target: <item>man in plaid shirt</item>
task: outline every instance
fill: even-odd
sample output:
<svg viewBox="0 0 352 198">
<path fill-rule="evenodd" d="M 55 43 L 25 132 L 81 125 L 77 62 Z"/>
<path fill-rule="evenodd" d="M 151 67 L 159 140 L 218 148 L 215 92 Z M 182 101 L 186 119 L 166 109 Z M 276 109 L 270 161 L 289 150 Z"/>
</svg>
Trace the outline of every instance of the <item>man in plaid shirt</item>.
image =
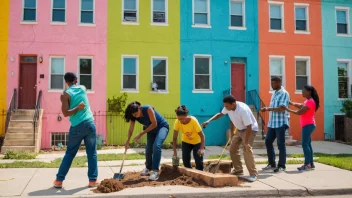
<svg viewBox="0 0 352 198">
<path fill-rule="evenodd" d="M 288 107 L 290 99 L 289 94 L 282 86 L 282 81 L 280 77 L 273 77 L 271 80 L 271 85 L 273 90 L 275 91 L 272 96 L 270 104 L 270 107 L 265 107 L 260 110 L 264 112 L 269 110 L 268 132 L 265 139 L 265 142 L 267 150 L 268 160 L 269 164 L 263 169 L 264 171 L 271 170 L 275 172 L 280 172 L 286 170 L 286 154 L 285 135 L 285 131 L 289 128 L 289 124 L 288 119 L 289 114 L 286 112 L 284 107 Z M 276 166 L 275 153 L 273 143 L 277 137 L 277 143 L 279 151 L 279 159 L 278 166 Z"/>
</svg>

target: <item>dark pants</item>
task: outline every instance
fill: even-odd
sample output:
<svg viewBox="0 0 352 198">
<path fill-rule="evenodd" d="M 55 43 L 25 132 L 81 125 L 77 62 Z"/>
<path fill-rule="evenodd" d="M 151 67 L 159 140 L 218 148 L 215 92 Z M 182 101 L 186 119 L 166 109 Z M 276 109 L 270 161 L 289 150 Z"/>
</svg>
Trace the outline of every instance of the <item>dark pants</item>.
<svg viewBox="0 0 352 198">
<path fill-rule="evenodd" d="M 268 128 L 268 132 L 266 136 L 265 141 L 267 151 L 268 159 L 269 164 L 273 167 L 276 167 L 275 155 L 275 151 L 273 146 L 273 142 L 277 139 L 277 143 L 279 151 L 279 158 L 278 167 L 286 168 L 286 153 L 285 136 L 285 132 L 288 127 L 287 125 L 283 125 L 282 127 L 278 128 Z"/>
<path fill-rule="evenodd" d="M 97 158 L 96 143 L 96 128 L 95 124 L 93 120 L 89 120 L 85 121 L 74 127 L 71 127 L 69 132 L 68 139 L 68 143 L 66 152 L 56 176 L 56 180 L 61 181 L 65 180 L 65 178 L 69 170 L 73 160 L 76 155 L 79 148 L 83 139 L 85 144 L 88 161 L 88 175 L 89 181 L 93 182 L 97 180 L 98 174 Z"/>
<path fill-rule="evenodd" d="M 302 129 L 302 146 L 304 154 L 305 160 L 305 165 L 313 165 L 314 162 L 313 157 L 313 150 L 311 144 L 311 138 L 312 134 L 314 131 L 316 127 L 314 124 L 312 124 L 310 125 L 304 126 Z"/>
<path fill-rule="evenodd" d="M 197 171 L 198 170 L 199 170 L 203 171 L 204 167 L 203 160 L 203 156 L 199 156 L 198 153 L 197 153 L 200 148 L 201 144 L 200 143 L 195 145 L 182 142 L 182 158 L 184 166 L 188 168 L 192 168 L 191 163 L 191 153 L 193 149 L 193 155 L 195 162 Z"/>
<path fill-rule="evenodd" d="M 149 170 L 153 170 L 158 171 L 159 169 L 161 159 L 162 149 L 162 145 L 164 142 L 168 134 L 169 129 L 165 127 L 164 127 L 155 132 L 151 132 L 147 133 L 146 155 L 146 168 Z"/>
</svg>

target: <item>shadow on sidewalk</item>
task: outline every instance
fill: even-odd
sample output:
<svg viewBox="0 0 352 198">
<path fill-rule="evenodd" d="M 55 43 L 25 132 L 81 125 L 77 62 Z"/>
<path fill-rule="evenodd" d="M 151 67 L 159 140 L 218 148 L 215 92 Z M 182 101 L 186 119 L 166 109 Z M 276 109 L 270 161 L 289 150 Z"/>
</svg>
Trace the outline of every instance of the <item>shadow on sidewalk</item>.
<svg viewBox="0 0 352 198">
<path fill-rule="evenodd" d="M 60 189 L 57 189 L 53 187 L 50 188 L 42 190 L 35 191 L 28 193 L 28 196 L 57 196 L 68 195 L 72 195 L 88 188 L 89 187 L 81 187 L 69 190 L 65 190 L 64 188 Z"/>
</svg>

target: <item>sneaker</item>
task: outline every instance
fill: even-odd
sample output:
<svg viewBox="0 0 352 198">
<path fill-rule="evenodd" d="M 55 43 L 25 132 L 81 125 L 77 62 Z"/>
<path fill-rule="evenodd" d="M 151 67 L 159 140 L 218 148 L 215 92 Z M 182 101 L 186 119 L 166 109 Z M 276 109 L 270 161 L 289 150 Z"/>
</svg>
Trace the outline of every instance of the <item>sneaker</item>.
<svg viewBox="0 0 352 198">
<path fill-rule="evenodd" d="M 281 172 L 285 172 L 286 170 L 286 168 L 280 167 L 276 168 L 274 170 L 275 173 Z"/>
<path fill-rule="evenodd" d="M 240 176 L 244 175 L 243 170 L 236 171 L 235 169 L 229 174 Z"/>
<path fill-rule="evenodd" d="M 296 168 L 300 171 L 310 171 L 312 168 L 306 165 L 301 165 L 303 166 Z"/>
<path fill-rule="evenodd" d="M 249 182 L 253 182 L 257 180 L 257 175 L 250 175 L 249 179 L 248 180 Z"/>
<path fill-rule="evenodd" d="M 141 176 L 148 176 L 150 171 L 150 170 L 146 168 L 141 172 Z"/>
<path fill-rule="evenodd" d="M 276 167 L 269 164 L 265 167 L 261 169 L 264 171 L 274 171 L 272 170 L 276 169 Z"/>
<path fill-rule="evenodd" d="M 313 164 L 311 164 L 311 170 L 315 170 L 315 165 Z"/>
<path fill-rule="evenodd" d="M 100 183 L 97 181 L 92 181 L 94 182 L 89 182 L 88 187 L 91 188 L 98 187 Z"/>
<path fill-rule="evenodd" d="M 55 179 L 53 186 L 54 184 L 54 188 L 58 188 L 61 189 L 62 187 L 62 183 L 64 182 L 56 180 Z"/>
<path fill-rule="evenodd" d="M 155 181 L 159 179 L 159 173 L 155 171 L 153 171 L 150 176 L 149 179 L 150 180 Z"/>
</svg>

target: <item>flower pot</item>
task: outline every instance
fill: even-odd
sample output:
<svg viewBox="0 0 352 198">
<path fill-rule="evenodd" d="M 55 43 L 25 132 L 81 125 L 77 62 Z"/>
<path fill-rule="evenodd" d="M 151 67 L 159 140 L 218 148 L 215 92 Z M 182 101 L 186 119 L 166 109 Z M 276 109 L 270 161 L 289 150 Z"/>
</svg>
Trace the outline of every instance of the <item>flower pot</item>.
<svg viewBox="0 0 352 198">
<path fill-rule="evenodd" d="M 352 117 L 349 117 L 345 116 L 344 121 L 344 138 L 346 142 L 351 142 L 352 140 Z"/>
</svg>

